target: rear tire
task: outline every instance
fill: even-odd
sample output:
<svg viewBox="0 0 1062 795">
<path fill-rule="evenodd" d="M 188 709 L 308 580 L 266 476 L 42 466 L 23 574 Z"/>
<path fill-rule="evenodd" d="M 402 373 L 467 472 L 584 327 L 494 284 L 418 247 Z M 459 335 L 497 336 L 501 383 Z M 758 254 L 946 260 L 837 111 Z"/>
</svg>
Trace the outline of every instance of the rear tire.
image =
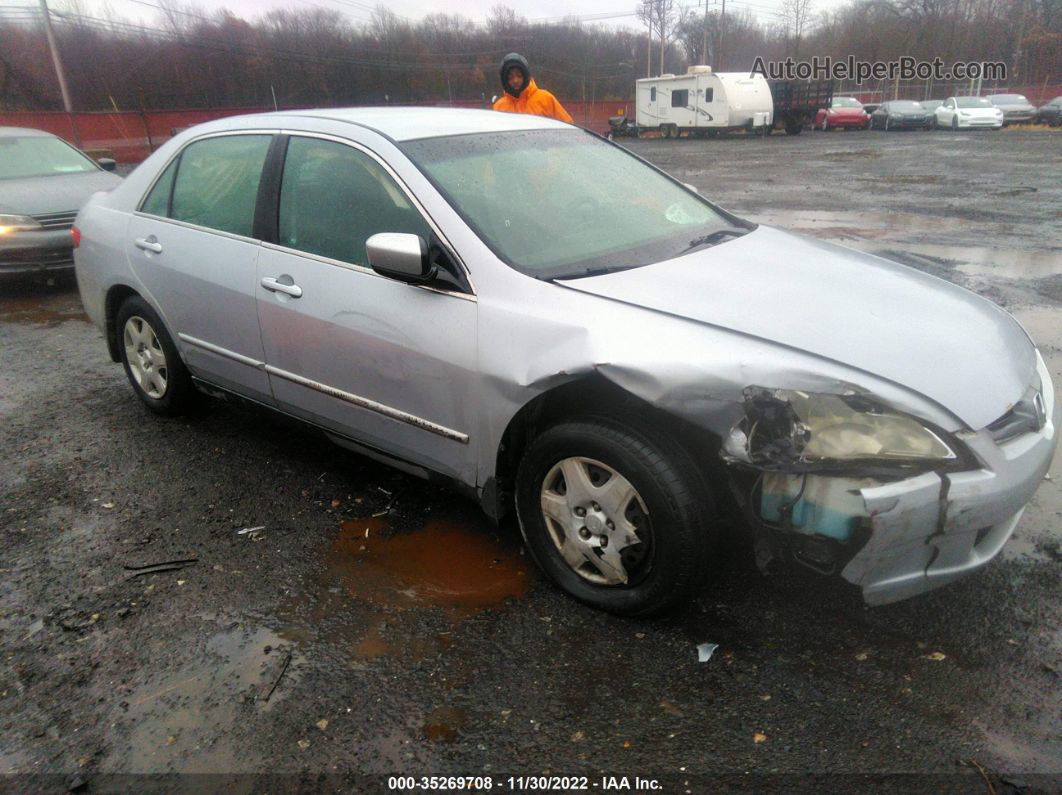
<svg viewBox="0 0 1062 795">
<path fill-rule="evenodd" d="M 190 377 L 169 334 L 157 313 L 141 297 L 133 295 L 126 299 L 119 308 L 116 318 L 116 330 L 121 361 L 135 393 L 150 410 L 161 415 L 177 415 L 186 411 L 194 403 L 197 393 Z"/>
<path fill-rule="evenodd" d="M 689 600 L 702 578 L 719 530 L 710 522 L 716 513 L 692 459 L 678 443 L 659 433 L 650 434 L 630 425 L 606 418 L 590 417 L 553 426 L 535 438 L 522 460 L 517 474 L 516 501 L 521 530 L 531 555 L 552 581 L 573 597 L 596 608 L 630 617 L 657 614 Z"/>
</svg>

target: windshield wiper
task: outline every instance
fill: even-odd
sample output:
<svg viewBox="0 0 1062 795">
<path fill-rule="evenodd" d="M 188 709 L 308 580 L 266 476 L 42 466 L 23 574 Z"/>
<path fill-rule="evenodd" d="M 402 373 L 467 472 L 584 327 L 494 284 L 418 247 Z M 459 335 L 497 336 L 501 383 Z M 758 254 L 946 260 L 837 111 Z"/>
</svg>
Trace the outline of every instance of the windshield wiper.
<svg viewBox="0 0 1062 795">
<path fill-rule="evenodd" d="M 675 256 L 679 256 L 702 246 L 716 244 L 728 238 L 739 237 L 746 234 L 751 230 L 740 228 L 725 228 L 700 237 L 690 241 L 687 247 L 677 253 Z"/>
<path fill-rule="evenodd" d="M 569 279 L 603 275 L 627 270 L 642 267 L 642 264 L 634 265 L 605 266 L 594 268 L 589 268 L 581 272 L 552 277 L 555 279 Z"/>
</svg>

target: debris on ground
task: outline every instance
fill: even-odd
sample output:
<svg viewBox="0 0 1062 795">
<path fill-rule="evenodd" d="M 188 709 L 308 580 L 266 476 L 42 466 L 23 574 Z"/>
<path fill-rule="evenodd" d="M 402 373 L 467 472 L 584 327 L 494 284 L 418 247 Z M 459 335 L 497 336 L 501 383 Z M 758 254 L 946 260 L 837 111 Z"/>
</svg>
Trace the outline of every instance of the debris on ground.
<svg viewBox="0 0 1062 795">
<path fill-rule="evenodd" d="M 326 719 L 321 719 L 315 724 L 321 731 L 325 731 L 329 725 L 329 721 Z"/>
<path fill-rule="evenodd" d="M 258 526 L 241 529 L 237 531 L 237 535 L 244 535 L 252 541 L 259 541 L 263 536 L 263 531 L 265 530 L 265 526 Z"/>
<path fill-rule="evenodd" d="M 267 702 L 276 690 L 281 680 L 284 676 L 290 664 L 292 657 L 292 653 L 288 652 L 282 664 L 279 672 L 268 692 L 266 694 L 263 700 Z"/>
<path fill-rule="evenodd" d="M 996 791 L 984 768 L 975 760 L 971 758 L 965 761 L 968 765 L 974 767 L 980 775 L 985 783 L 986 789 L 989 795 L 996 795 Z"/>
<path fill-rule="evenodd" d="M 764 742 L 768 739 L 766 734 L 759 732 L 755 732 L 753 735 L 753 742 L 756 744 L 760 744 Z"/>
<path fill-rule="evenodd" d="M 942 661 L 946 659 L 946 655 L 940 651 L 936 651 L 929 654 L 925 655 L 925 659 L 933 661 Z"/>
<path fill-rule="evenodd" d="M 698 662 L 703 663 L 708 662 L 711 658 L 713 654 L 718 648 L 718 644 L 710 643 L 706 643 L 697 644 Z"/>
<path fill-rule="evenodd" d="M 149 564 L 137 565 L 124 565 L 124 569 L 131 572 L 129 579 L 144 575 L 162 572 L 179 570 L 198 563 L 198 558 L 186 558 Z"/>
</svg>

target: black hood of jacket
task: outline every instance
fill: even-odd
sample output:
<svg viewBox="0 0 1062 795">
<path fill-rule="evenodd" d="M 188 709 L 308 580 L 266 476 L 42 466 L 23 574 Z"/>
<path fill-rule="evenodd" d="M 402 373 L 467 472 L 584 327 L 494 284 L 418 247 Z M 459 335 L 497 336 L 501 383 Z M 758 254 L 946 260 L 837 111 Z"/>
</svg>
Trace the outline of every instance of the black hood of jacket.
<svg viewBox="0 0 1062 795">
<path fill-rule="evenodd" d="M 529 85 L 531 76 L 529 66 L 527 60 L 516 52 L 507 54 L 502 62 L 500 69 L 500 78 L 503 90 L 514 97 L 519 97 L 520 93 Z M 524 78 L 523 84 L 519 91 L 513 91 L 509 86 L 506 77 L 508 70 L 514 66 L 520 68 L 523 74 Z"/>
</svg>

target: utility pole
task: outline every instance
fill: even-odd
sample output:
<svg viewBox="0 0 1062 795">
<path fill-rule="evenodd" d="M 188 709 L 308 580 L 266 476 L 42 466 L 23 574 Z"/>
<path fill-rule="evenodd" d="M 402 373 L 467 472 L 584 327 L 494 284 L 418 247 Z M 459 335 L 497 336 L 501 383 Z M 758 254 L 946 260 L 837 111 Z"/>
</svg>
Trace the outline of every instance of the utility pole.
<svg viewBox="0 0 1062 795">
<path fill-rule="evenodd" d="M 721 71 L 723 67 L 723 56 L 722 58 L 723 49 L 725 22 L 725 6 L 726 0 L 722 0 L 719 27 L 719 40 L 716 55 L 717 64 L 716 71 Z"/>
<path fill-rule="evenodd" d="M 47 0 L 39 0 L 43 15 L 46 35 L 58 81 L 66 113 L 72 113 L 72 105 L 59 52 L 51 24 L 50 15 L 47 4 Z"/>
<path fill-rule="evenodd" d="M 650 9 L 648 22 L 647 41 L 647 78 L 651 78 L 651 35 L 653 26 L 652 7 L 650 4 Z"/>
<path fill-rule="evenodd" d="M 704 6 L 704 17 L 702 31 L 702 39 L 701 64 L 708 64 L 707 43 L 708 19 L 708 8 L 709 0 L 699 0 Z"/>
</svg>

